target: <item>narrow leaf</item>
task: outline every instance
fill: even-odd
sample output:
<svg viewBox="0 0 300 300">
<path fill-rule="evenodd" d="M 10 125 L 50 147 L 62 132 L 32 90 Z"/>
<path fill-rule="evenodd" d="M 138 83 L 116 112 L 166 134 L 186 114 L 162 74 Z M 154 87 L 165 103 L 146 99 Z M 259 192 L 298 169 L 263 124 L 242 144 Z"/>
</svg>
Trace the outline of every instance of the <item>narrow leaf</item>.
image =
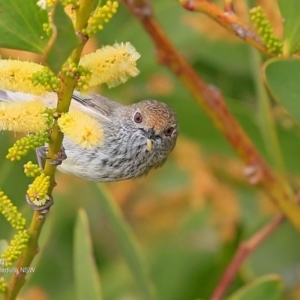
<svg viewBox="0 0 300 300">
<path fill-rule="evenodd" d="M 37 0 L 0 0 L 0 47 L 23 50 L 38 53 L 43 53 L 43 52 L 48 40 L 43 29 L 43 23 L 47 23 L 47 12 L 41 9 L 37 5 Z"/>
<path fill-rule="evenodd" d="M 284 29 L 284 48 L 286 48 L 288 54 L 291 54 L 295 49 L 300 42 L 300 20 L 299 16 L 300 6 L 300 1 L 298 0 L 279 0 L 278 2 L 281 13 L 283 19 Z"/>
<path fill-rule="evenodd" d="M 92 245 L 89 228 L 88 219 L 85 211 L 83 209 L 79 210 L 75 227 L 74 240 L 74 270 L 76 289 L 77 300 L 84 300 L 89 299 L 100 300 L 102 299 L 101 292 L 100 279 L 97 270 L 92 251 Z"/>
<path fill-rule="evenodd" d="M 263 68 L 264 70 L 264 77 L 265 83 L 270 92 L 275 100 L 279 102 L 297 122 L 300 122 L 300 71 L 300 59 L 291 59 L 287 60 L 279 59 L 271 59 L 266 62 Z"/>
<path fill-rule="evenodd" d="M 130 228 L 124 219 L 122 213 L 120 209 L 116 204 L 109 191 L 103 184 L 97 184 L 99 195 L 100 193 L 100 201 L 101 207 L 106 216 L 109 221 L 112 228 L 118 241 L 120 248 L 129 268 L 131 271 L 140 290 L 143 295 L 143 299 L 147 299 L 151 300 L 156 299 L 155 292 L 146 267 L 142 255 L 140 251 L 139 245 L 134 236 Z"/>
<path fill-rule="evenodd" d="M 67 14 L 66 14 L 62 5 L 59 1 L 55 7 L 53 13 L 52 23 L 53 27 L 53 34 L 47 46 L 46 53 L 46 61 L 50 69 L 55 73 L 59 72 L 63 64 L 67 59 L 75 48 L 79 43 L 79 40 L 75 33 L 73 25 L 71 20 Z"/>
<path fill-rule="evenodd" d="M 279 276 L 274 274 L 263 276 L 257 279 L 251 283 L 243 287 L 238 290 L 227 299 L 228 300 L 267 300 L 265 299 L 272 300 L 278 300 L 282 299 L 283 289 L 282 281 Z"/>
</svg>

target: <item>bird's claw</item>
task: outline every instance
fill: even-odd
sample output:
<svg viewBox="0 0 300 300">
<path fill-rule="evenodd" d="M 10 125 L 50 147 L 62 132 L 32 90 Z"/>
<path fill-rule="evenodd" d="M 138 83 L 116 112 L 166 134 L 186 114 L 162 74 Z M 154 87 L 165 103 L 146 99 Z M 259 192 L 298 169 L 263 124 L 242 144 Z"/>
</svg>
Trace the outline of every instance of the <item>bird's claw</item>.
<svg viewBox="0 0 300 300">
<path fill-rule="evenodd" d="M 62 147 L 61 151 L 57 152 L 55 155 L 55 159 L 51 160 L 49 163 L 49 164 L 53 165 L 57 165 L 56 166 L 61 164 L 67 157 L 67 155 L 66 155 L 64 147 Z"/>
<path fill-rule="evenodd" d="M 61 151 L 55 154 L 55 159 L 51 159 L 53 160 L 49 161 L 49 164 L 57 166 L 61 164 L 63 160 L 65 160 L 67 157 L 64 147 L 62 147 Z M 50 159 L 48 156 L 48 147 L 43 146 L 36 149 L 36 151 L 38 156 L 43 159 Z"/>
<path fill-rule="evenodd" d="M 41 147 L 36 148 L 36 152 L 38 156 L 39 157 L 43 159 L 47 159 L 48 149 L 49 148 L 45 146 L 41 146 Z"/>
<path fill-rule="evenodd" d="M 29 198 L 27 194 L 26 195 L 26 200 L 29 205 L 36 211 L 40 211 L 41 214 L 47 214 L 50 208 L 54 203 L 53 199 L 50 195 L 49 198 L 45 204 L 40 206 L 33 203 Z"/>
</svg>

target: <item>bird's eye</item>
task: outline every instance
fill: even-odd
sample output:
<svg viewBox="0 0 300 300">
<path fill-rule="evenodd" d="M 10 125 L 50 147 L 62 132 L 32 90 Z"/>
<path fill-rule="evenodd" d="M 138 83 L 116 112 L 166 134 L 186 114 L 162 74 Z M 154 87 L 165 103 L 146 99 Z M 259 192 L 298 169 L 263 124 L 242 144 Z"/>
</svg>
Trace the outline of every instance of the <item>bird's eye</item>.
<svg viewBox="0 0 300 300">
<path fill-rule="evenodd" d="M 171 136 L 174 131 L 174 127 L 170 127 L 165 130 L 165 135 L 167 136 Z"/>
<path fill-rule="evenodd" d="M 137 123 L 141 123 L 143 119 L 141 114 L 138 112 L 136 112 L 134 116 L 134 122 Z"/>
</svg>

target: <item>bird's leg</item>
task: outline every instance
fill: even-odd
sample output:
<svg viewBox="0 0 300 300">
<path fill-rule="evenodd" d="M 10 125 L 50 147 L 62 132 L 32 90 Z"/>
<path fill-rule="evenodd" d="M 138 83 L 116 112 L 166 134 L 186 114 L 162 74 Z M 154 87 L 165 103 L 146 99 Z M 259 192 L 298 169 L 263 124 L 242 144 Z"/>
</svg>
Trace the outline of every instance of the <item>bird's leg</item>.
<svg viewBox="0 0 300 300">
<path fill-rule="evenodd" d="M 26 200 L 29 205 L 35 210 L 40 212 L 41 213 L 40 218 L 44 218 L 43 215 L 47 214 L 50 208 L 54 203 L 52 196 L 47 196 L 47 200 L 45 204 L 43 205 L 38 205 L 34 203 L 29 199 L 28 195 L 26 195 Z M 38 163 L 41 168 L 43 168 L 42 158 L 43 159 L 49 159 L 48 154 L 48 147 L 44 146 L 36 148 L 36 152 Z M 56 165 L 60 165 L 64 159 L 65 160 L 67 156 L 63 147 L 62 146 L 62 150 L 55 155 L 55 159 L 50 161 L 49 164 Z"/>
<path fill-rule="evenodd" d="M 56 166 L 61 164 L 63 160 L 65 160 L 67 157 L 64 147 L 62 147 L 61 151 L 55 154 L 55 159 L 51 160 L 49 163 L 49 164 L 53 165 L 57 165 Z M 43 146 L 38 148 L 37 147 L 36 152 L 38 157 L 38 161 L 40 165 L 41 158 L 42 159 L 49 159 L 48 154 L 48 147 Z"/>
<path fill-rule="evenodd" d="M 39 211 L 41 213 L 39 217 L 40 219 L 44 218 L 44 215 L 49 212 L 50 207 L 54 204 L 53 198 L 51 196 L 47 196 L 47 200 L 45 204 L 43 205 L 38 205 L 32 202 L 27 194 L 25 196 L 27 202 L 34 210 Z M 44 146 L 42 147 L 40 147 L 36 148 L 36 154 L 39 167 L 43 169 L 43 164 L 42 159 L 47 159 L 48 148 Z"/>
<path fill-rule="evenodd" d="M 67 159 L 67 155 L 66 155 L 64 147 L 63 148 L 62 146 L 61 151 L 60 151 L 55 154 L 55 159 L 50 161 L 49 164 L 58 166 L 59 165 L 63 162 L 63 160 Z"/>
<path fill-rule="evenodd" d="M 42 159 L 47 159 L 47 152 L 48 152 L 47 150 L 48 148 L 44 146 L 36 148 L 36 153 L 38 164 L 40 168 L 43 168 L 43 164 Z"/>
</svg>

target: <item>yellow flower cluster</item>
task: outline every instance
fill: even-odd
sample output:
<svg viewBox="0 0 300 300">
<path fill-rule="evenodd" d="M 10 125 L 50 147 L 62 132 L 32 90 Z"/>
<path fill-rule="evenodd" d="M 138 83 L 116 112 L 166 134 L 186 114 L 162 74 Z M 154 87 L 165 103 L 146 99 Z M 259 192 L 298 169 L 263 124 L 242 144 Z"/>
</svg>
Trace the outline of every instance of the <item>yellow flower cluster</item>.
<svg viewBox="0 0 300 300">
<path fill-rule="evenodd" d="M 104 23 L 108 23 L 109 21 L 117 11 L 119 4 L 117 1 L 107 1 L 107 2 L 104 6 L 98 7 L 88 21 L 88 25 L 86 29 L 82 31 L 84 32 L 83 33 L 88 35 L 90 37 L 96 33 L 100 30 L 104 29 L 103 28 Z"/>
<path fill-rule="evenodd" d="M 29 236 L 26 230 L 22 230 L 15 234 L 8 247 L 1 255 L 0 258 L 4 261 L 5 265 L 5 267 L 9 267 L 10 266 L 19 258 L 22 253 L 23 249 L 26 248 L 27 244 L 29 240 Z"/>
<path fill-rule="evenodd" d="M 103 142 L 103 130 L 100 126 L 99 122 L 94 119 L 86 114 L 78 111 L 73 112 L 65 113 L 58 119 L 58 124 L 62 132 L 75 143 L 81 147 L 85 149 L 90 149 L 99 145 Z"/>
<path fill-rule="evenodd" d="M 9 246 L 0 256 L 1 261 L 3 262 L 3 266 L 6 267 L 11 266 L 13 262 L 17 260 L 21 254 L 22 250 L 26 247 L 29 239 L 29 235 L 25 229 L 26 225 L 26 221 L 20 212 L 18 212 L 17 207 L 13 205 L 10 199 L 0 190 L 0 211 L 1 213 L 11 225 L 14 229 L 15 228 L 18 232 L 13 238 Z M 0 290 L 5 289 L 5 282 L 1 280 L 0 285 Z"/>
<path fill-rule="evenodd" d="M 255 27 L 258 31 L 259 36 L 262 38 L 269 52 L 279 55 L 282 54 L 283 49 L 283 45 L 277 36 L 275 36 L 275 35 L 270 22 L 267 18 L 267 17 L 262 7 L 258 6 L 251 9 L 250 12 L 251 19 L 253 22 Z"/>
<path fill-rule="evenodd" d="M 50 177 L 45 175 L 43 172 L 42 174 L 35 178 L 35 179 L 32 184 L 29 185 L 27 192 L 28 199 L 33 203 L 38 206 L 42 206 L 43 205 L 49 200 L 49 196 L 47 194 L 50 184 Z"/>
<path fill-rule="evenodd" d="M 48 114 L 44 113 L 46 108 L 46 107 L 42 102 L 38 101 L 29 101 L 27 102 L 11 102 L 13 103 L 0 102 L 0 131 L 5 130 L 19 132 L 36 132 L 47 129 Z"/>
<path fill-rule="evenodd" d="M 42 174 L 42 170 L 36 163 L 35 165 L 32 161 L 28 161 L 23 167 L 24 167 L 24 172 L 27 177 L 36 177 Z"/>
<path fill-rule="evenodd" d="M 32 74 L 32 81 L 35 87 L 40 85 L 44 87 L 45 89 L 46 90 L 50 92 L 58 90 L 60 82 L 60 80 L 49 68 L 45 67 L 40 71 L 36 72 L 37 73 Z"/>
<path fill-rule="evenodd" d="M 48 22 L 49 23 L 43 23 L 43 30 L 48 38 L 49 37 L 53 34 L 51 33 L 53 33 L 52 24 Z"/>
<path fill-rule="evenodd" d="M 89 87 L 93 87 L 105 83 L 111 88 L 127 81 L 129 77 L 134 77 L 138 75 L 139 71 L 136 66 L 136 62 L 140 55 L 130 43 L 125 43 L 116 43 L 112 46 L 105 46 L 93 53 L 88 54 L 82 57 L 80 61 L 80 65 L 75 67 L 71 65 L 72 69 L 69 69 L 70 64 L 63 67 L 62 72 L 70 72 L 70 76 L 79 76 L 78 88 L 85 90 Z M 59 85 L 59 79 L 47 68 L 35 63 L 15 60 L 0 60 L 0 88 L 15 91 L 41 96 L 52 90 L 56 90 Z M 1 111 L 0 113 L 0 123 L 1 121 Z"/>
<path fill-rule="evenodd" d="M 81 65 L 77 65 L 73 60 L 69 58 L 65 64 L 63 66 L 61 71 L 66 75 L 72 78 L 79 78 L 77 81 L 76 85 L 76 89 L 80 91 L 85 90 L 87 90 L 89 87 L 88 81 L 91 75 L 91 71 L 89 69 L 85 68 Z"/>
<path fill-rule="evenodd" d="M 38 3 L 37 4 L 41 9 L 46 10 L 48 8 L 52 8 L 57 1 L 55 0 L 40 0 L 36 2 Z M 60 0 L 60 1 L 64 7 L 70 4 L 73 5 L 78 5 L 79 3 L 79 1 L 77 0 Z"/>
<path fill-rule="evenodd" d="M 27 155 L 28 152 L 37 148 L 38 147 L 42 146 L 47 142 L 49 137 L 47 133 L 48 132 L 40 132 L 36 134 L 31 134 L 16 141 L 14 145 L 9 149 L 6 158 L 12 161 L 20 160 L 23 156 Z"/>
<path fill-rule="evenodd" d="M 0 277 L 0 293 L 4 293 L 6 291 L 7 287 L 7 285 L 3 277 Z"/>
<path fill-rule="evenodd" d="M 78 1 L 80 0 L 60 0 L 63 6 L 67 6 L 70 5 L 74 6 L 78 6 L 80 2 Z"/>
<path fill-rule="evenodd" d="M 106 83 L 109 87 L 113 87 L 125 82 L 126 82 L 129 77 L 134 77 L 138 75 L 139 71 L 136 66 L 136 62 L 140 55 L 132 45 L 128 42 L 120 44 L 116 43 L 112 46 L 105 46 L 93 53 L 88 54 L 81 58 L 80 65 L 90 70 L 91 70 L 91 76 L 88 82 L 89 86 L 96 86 L 100 84 Z"/>
<path fill-rule="evenodd" d="M 35 63 L 23 61 L 15 60 L 6 60 L 0 59 L 0 77 L 1 79 L 0 84 L 0 88 L 9 90 L 14 91 L 23 91 L 21 92 L 37 95 L 41 95 L 46 93 L 48 91 L 41 85 L 35 86 L 32 81 L 32 74 L 42 70 L 44 67 L 41 65 Z"/>
<path fill-rule="evenodd" d="M 46 0 L 47 7 L 51 8 L 52 7 L 53 7 L 56 1 L 57 0 Z"/>
<path fill-rule="evenodd" d="M 26 225 L 26 221 L 22 216 L 22 214 L 18 211 L 16 206 L 14 206 L 10 199 L 0 190 L 0 210 L 1 214 L 5 217 L 12 227 L 18 230 L 22 230 L 24 229 Z"/>
<path fill-rule="evenodd" d="M 82 57 L 79 66 L 71 64 L 64 66 L 63 72 L 67 73 L 71 76 L 82 76 L 78 81 L 78 86 L 83 89 L 105 83 L 112 87 L 124 82 L 131 76 L 133 77 L 138 75 L 139 71 L 136 66 L 136 62 L 140 55 L 129 42 L 104 47 L 95 52 Z M 42 102 L 38 101 L 32 101 L 22 102 L 0 102 L 0 130 L 9 130 L 17 132 L 22 132 L 39 133 L 35 136 L 31 135 L 20 140 L 9 150 L 8 158 L 12 160 L 18 160 L 35 147 L 42 146 L 47 139 L 45 132 L 51 127 L 53 120 L 52 116 L 53 110 L 46 108 Z M 57 78 L 54 78 L 47 68 L 37 64 L 26 62 L 10 60 L 0 60 L 0 88 L 37 95 L 45 94 L 49 89 L 58 88 L 58 83 Z M 92 148 L 102 143 L 103 137 L 103 132 L 97 121 L 81 112 L 74 112 L 63 116 L 59 120 L 59 125 L 62 131 L 73 141 L 83 148 L 88 149 Z"/>
</svg>

